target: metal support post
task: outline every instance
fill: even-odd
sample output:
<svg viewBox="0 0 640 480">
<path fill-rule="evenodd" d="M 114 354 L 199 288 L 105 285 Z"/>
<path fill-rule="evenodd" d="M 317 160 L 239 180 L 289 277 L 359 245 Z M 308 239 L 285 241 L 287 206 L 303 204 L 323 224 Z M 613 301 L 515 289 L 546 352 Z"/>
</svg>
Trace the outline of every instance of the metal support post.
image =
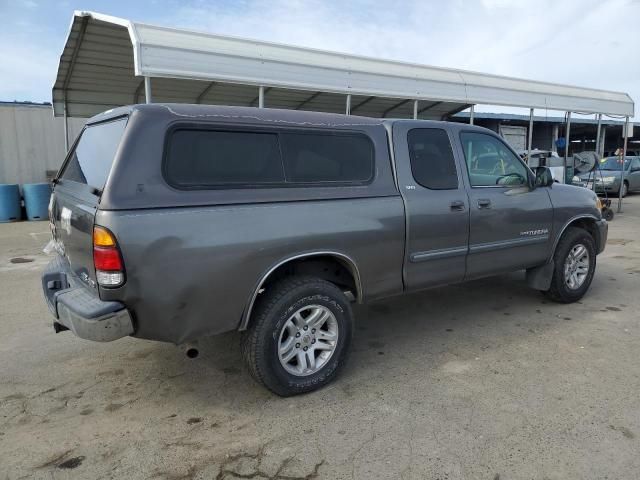
<svg viewBox="0 0 640 480">
<path fill-rule="evenodd" d="M 470 125 L 474 125 L 474 115 L 475 111 L 474 107 L 476 106 L 472 105 L 471 104 L 470 111 Z"/>
<path fill-rule="evenodd" d="M 596 115 L 597 123 L 597 128 L 596 137 L 595 150 L 597 154 L 598 155 L 599 155 L 600 149 L 601 136 L 602 118 L 602 114 L 598 114 Z"/>
<path fill-rule="evenodd" d="M 629 126 L 629 116 L 625 117 L 625 121 L 623 133 L 623 152 L 621 170 L 621 181 L 619 189 L 618 201 L 618 205 L 617 212 L 620 213 L 622 212 L 622 197 L 623 189 L 625 178 L 625 164 L 627 149 L 628 138 Z"/>
<path fill-rule="evenodd" d="M 566 170 L 568 160 L 570 141 L 571 116 L 571 111 L 567 112 L 567 119 L 565 133 L 565 156 L 564 154 L 565 161 L 564 159 L 565 168 Z"/>
<path fill-rule="evenodd" d="M 258 99 L 258 108 L 264 108 L 264 95 L 265 91 L 264 86 L 259 86 Z"/>
<path fill-rule="evenodd" d="M 529 125 L 528 138 L 527 151 L 528 149 L 527 158 L 527 163 L 530 164 L 532 145 L 533 126 L 534 118 L 534 108 L 530 108 Z"/>
<path fill-rule="evenodd" d="M 152 103 L 151 79 L 149 76 L 145 76 L 144 78 L 145 96 L 145 102 L 148 104 Z"/>
<path fill-rule="evenodd" d="M 345 111 L 345 115 L 351 115 L 351 102 L 352 98 L 351 94 L 347 94 L 346 99 Z"/>
<path fill-rule="evenodd" d="M 418 119 L 418 114 L 419 102 L 418 100 L 414 100 L 413 105 L 413 119 Z"/>
<path fill-rule="evenodd" d="M 64 139 L 65 152 L 66 154 L 69 150 L 69 145 L 68 124 L 67 103 L 66 98 L 66 94 L 65 92 L 63 103 L 63 119 Z"/>
</svg>

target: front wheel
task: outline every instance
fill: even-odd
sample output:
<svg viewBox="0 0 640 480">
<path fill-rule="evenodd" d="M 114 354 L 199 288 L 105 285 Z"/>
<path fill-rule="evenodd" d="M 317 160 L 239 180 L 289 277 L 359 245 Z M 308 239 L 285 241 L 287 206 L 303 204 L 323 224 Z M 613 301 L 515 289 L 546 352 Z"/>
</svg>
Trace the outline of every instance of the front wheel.
<svg viewBox="0 0 640 480">
<path fill-rule="evenodd" d="M 622 195 L 621 195 L 623 198 L 627 196 L 628 194 L 629 186 L 627 181 L 626 180 L 623 184 L 622 189 Z"/>
<path fill-rule="evenodd" d="M 555 267 L 550 289 L 545 293 L 551 300 L 562 303 L 572 303 L 582 298 L 591 284 L 595 270 L 596 262 L 595 244 L 592 236 L 585 229 L 570 227 L 564 233 L 556 249 L 554 256 Z"/>
<path fill-rule="evenodd" d="M 315 277 L 291 277 L 278 282 L 264 292 L 256 306 L 250 327 L 242 336 L 241 350 L 250 373 L 259 382 L 278 395 L 287 396 L 313 391 L 332 381 L 345 363 L 352 334 L 352 312 L 346 296 L 336 285 Z"/>
</svg>

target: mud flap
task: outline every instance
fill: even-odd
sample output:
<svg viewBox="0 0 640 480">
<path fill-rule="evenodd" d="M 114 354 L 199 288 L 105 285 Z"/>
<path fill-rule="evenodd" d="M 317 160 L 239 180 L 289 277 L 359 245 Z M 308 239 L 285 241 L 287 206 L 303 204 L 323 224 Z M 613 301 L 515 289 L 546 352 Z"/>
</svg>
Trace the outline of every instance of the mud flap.
<svg viewBox="0 0 640 480">
<path fill-rule="evenodd" d="M 546 291 L 550 288 L 555 268 L 555 265 L 553 259 L 548 263 L 537 267 L 531 268 L 526 270 L 526 281 L 529 287 L 542 291 Z"/>
</svg>

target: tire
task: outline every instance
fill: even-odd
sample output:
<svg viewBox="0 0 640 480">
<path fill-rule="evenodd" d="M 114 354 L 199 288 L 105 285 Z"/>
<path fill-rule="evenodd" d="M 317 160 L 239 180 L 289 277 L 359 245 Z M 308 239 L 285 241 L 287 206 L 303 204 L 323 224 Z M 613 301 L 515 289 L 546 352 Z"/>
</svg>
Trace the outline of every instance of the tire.
<svg viewBox="0 0 640 480">
<path fill-rule="evenodd" d="M 349 300 L 336 285 L 318 278 L 301 276 L 286 278 L 276 283 L 260 296 L 252 315 L 250 328 L 242 334 L 241 341 L 242 356 L 252 377 L 277 395 L 288 396 L 314 391 L 331 382 L 346 362 L 352 335 L 353 318 Z M 284 350 L 288 343 L 291 348 L 281 356 L 279 350 Z M 287 363 L 287 358 L 293 350 L 295 354 Z M 316 326 L 325 317 L 325 323 Z"/>
<path fill-rule="evenodd" d="M 613 220 L 615 215 L 614 214 L 613 210 L 609 208 L 606 208 L 602 210 L 603 218 L 609 222 Z"/>
<path fill-rule="evenodd" d="M 578 301 L 584 296 L 592 281 L 596 265 L 596 252 L 594 239 L 585 229 L 574 227 L 569 227 L 562 236 L 554 254 L 555 267 L 550 289 L 544 293 L 552 300 L 559 303 L 570 303 Z M 576 262 L 582 266 L 575 267 L 576 263 L 570 263 L 567 267 L 567 262 L 572 262 L 569 256 L 580 252 L 580 258 L 584 258 L 578 246 L 584 247 L 588 262 L 588 267 L 584 269 L 584 262 Z M 565 267 L 577 275 L 571 280 L 571 274 L 565 275 Z M 584 277 L 580 276 L 580 272 L 584 272 Z M 581 280 L 577 283 L 576 279 Z M 572 282 L 574 286 L 570 286 Z"/>
<path fill-rule="evenodd" d="M 629 185 L 627 181 L 624 181 L 622 189 L 622 196 L 623 198 L 627 196 L 628 194 L 629 189 Z"/>
</svg>

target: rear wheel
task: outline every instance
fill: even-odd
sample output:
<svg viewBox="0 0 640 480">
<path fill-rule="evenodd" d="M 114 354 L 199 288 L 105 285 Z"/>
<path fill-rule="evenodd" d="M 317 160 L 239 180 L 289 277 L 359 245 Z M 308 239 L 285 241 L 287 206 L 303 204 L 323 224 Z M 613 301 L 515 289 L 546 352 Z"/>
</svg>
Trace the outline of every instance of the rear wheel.
<svg viewBox="0 0 640 480">
<path fill-rule="evenodd" d="M 332 381 L 345 363 L 352 334 L 352 314 L 349 302 L 344 294 L 336 285 L 315 277 L 291 277 L 276 283 L 261 295 L 253 315 L 250 328 L 243 333 L 241 347 L 244 359 L 251 374 L 256 380 L 278 395 L 287 396 L 313 391 Z"/>
<path fill-rule="evenodd" d="M 550 289 L 545 293 L 552 300 L 562 303 L 572 303 L 582 298 L 590 286 L 595 270 L 596 263 L 595 244 L 592 236 L 585 229 L 570 227 L 564 233 L 556 249 L 554 256 L 555 267 Z"/>
</svg>

